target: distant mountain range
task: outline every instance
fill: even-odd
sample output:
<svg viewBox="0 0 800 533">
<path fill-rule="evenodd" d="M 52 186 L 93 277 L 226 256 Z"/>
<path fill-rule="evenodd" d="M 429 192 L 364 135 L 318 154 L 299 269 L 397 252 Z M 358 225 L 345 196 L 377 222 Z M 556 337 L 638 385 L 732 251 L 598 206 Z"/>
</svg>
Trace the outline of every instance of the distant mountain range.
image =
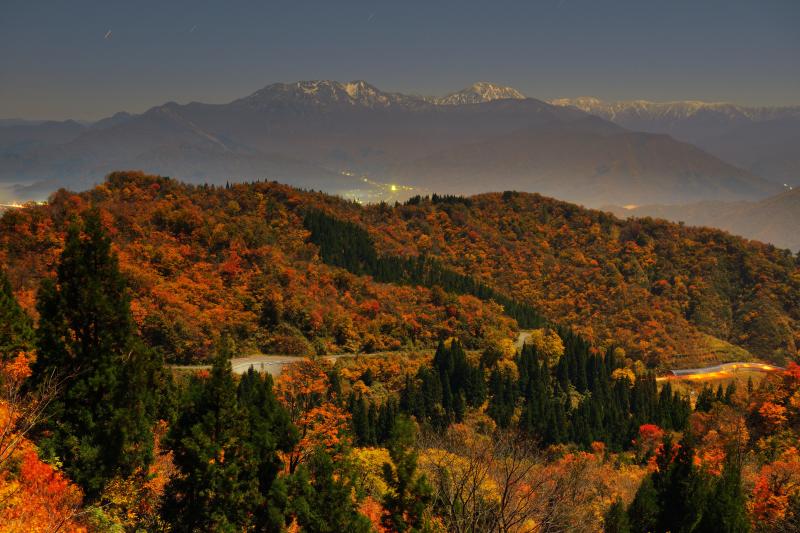
<svg viewBox="0 0 800 533">
<path fill-rule="evenodd" d="M 606 119 L 627 128 L 643 132 L 664 133 L 676 138 L 696 145 L 726 161 L 746 169 L 755 174 L 780 184 L 800 185 L 800 106 L 786 107 L 747 107 L 724 103 L 712 103 L 693 101 L 663 102 L 634 101 L 606 102 L 590 97 L 552 100 L 551 104 L 573 107 Z"/>
<path fill-rule="evenodd" d="M 688 225 L 715 227 L 755 240 L 772 243 L 779 247 L 791 249 L 795 252 L 800 252 L 800 188 L 796 188 L 760 201 L 720 202 L 707 201 L 683 205 L 649 205 L 627 208 L 616 206 L 608 206 L 603 208 L 621 218 L 650 216 L 667 220 L 683 222 Z"/>
<path fill-rule="evenodd" d="M 365 187 L 365 179 L 447 193 L 468 193 L 506 189 L 539 192 L 592 206 L 689 202 L 705 200 L 756 200 L 781 192 L 781 187 L 698 148 L 665 135 L 642 132 L 599 116 L 560 101 L 558 106 L 528 97 L 512 88 L 484 82 L 437 99 L 382 91 L 363 81 L 344 83 L 323 80 L 272 84 L 248 96 L 225 104 L 167 103 L 137 115 L 121 113 L 89 125 L 76 122 L 0 123 L 0 183 L 15 184 L 18 197 L 42 197 L 58 187 L 84 189 L 114 169 L 135 168 L 196 182 L 272 179 L 299 186 L 339 193 Z"/>
</svg>

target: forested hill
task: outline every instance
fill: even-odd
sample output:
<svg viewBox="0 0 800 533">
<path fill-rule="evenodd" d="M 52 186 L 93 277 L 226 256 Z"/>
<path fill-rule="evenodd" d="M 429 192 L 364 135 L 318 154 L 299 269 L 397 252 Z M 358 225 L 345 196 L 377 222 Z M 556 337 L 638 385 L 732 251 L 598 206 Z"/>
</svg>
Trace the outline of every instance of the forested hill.
<svg viewBox="0 0 800 533">
<path fill-rule="evenodd" d="M 779 362 L 796 355 L 800 337 L 800 267 L 791 253 L 708 229 L 698 229 L 647 219 L 629 221 L 532 194 L 498 193 L 465 198 L 446 197 L 416 198 L 403 205 L 362 206 L 330 196 L 266 182 L 218 187 L 185 185 L 170 179 L 131 173 L 115 173 L 102 185 L 84 193 L 57 192 L 46 205 L 7 212 L 0 221 L 0 258 L 24 307 L 31 311 L 39 278 L 50 275 L 71 218 L 93 205 L 99 208 L 133 290 L 133 314 L 146 341 L 176 360 L 205 358 L 214 334 L 227 330 L 242 349 L 298 354 L 349 351 L 384 351 L 413 346 L 433 346 L 440 337 L 457 336 L 470 348 L 512 336 L 518 324 L 537 327 L 545 319 L 576 330 L 598 346 L 614 344 L 653 365 L 694 365 L 706 361 L 755 356 Z M 336 234 L 341 225 L 348 238 Z"/>
<path fill-rule="evenodd" d="M 648 218 L 623 221 L 609 214 L 533 194 L 505 192 L 463 198 L 453 197 L 413 198 L 404 205 L 363 207 L 328 199 L 331 211 L 355 220 L 370 230 L 382 252 L 397 254 L 426 253 L 451 268 L 477 277 L 521 300 L 535 303 L 546 317 L 568 325 L 595 342 L 619 342 L 631 354 L 657 365 L 674 365 L 730 358 L 741 348 L 758 357 L 779 361 L 796 356 L 800 339 L 800 260 L 790 252 L 708 228 L 695 228 Z"/>
</svg>

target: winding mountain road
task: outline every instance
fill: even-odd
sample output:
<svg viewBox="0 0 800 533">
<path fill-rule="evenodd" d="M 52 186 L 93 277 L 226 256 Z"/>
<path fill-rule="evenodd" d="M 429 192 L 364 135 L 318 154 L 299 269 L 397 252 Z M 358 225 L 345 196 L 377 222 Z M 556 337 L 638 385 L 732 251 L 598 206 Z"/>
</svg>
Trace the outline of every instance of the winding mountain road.
<svg viewBox="0 0 800 533">
<path fill-rule="evenodd" d="M 700 368 L 676 370 L 672 370 L 670 375 L 662 376 L 656 379 L 659 381 L 674 380 L 705 380 L 721 378 L 725 378 L 730 376 L 741 370 L 748 371 L 755 371 L 768 373 L 781 371 L 785 368 L 769 364 L 757 362 L 732 362 Z"/>
<path fill-rule="evenodd" d="M 274 378 L 280 375 L 284 367 L 295 362 L 305 359 L 303 356 L 281 355 L 254 354 L 249 356 L 233 358 L 231 360 L 232 371 L 237 374 L 245 374 L 251 367 L 260 372 L 265 371 L 269 372 Z M 398 352 L 378 352 L 367 354 L 342 354 L 322 356 L 323 359 L 335 362 L 338 358 L 358 357 L 371 357 L 394 354 Z M 193 370 L 210 369 L 211 365 L 171 365 L 174 370 Z M 521 349 L 524 343 L 530 336 L 530 331 L 522 330 L 517 337 L 516 344 L 517 349 Z"/>
<path fill-rule="evenodd" d="M 732 362 L 700 368 L 676 370 L 671 370 L 669 375 L 657 377 L 657 381 L 678 380 L 704 380 L 728 377 L 740 370 L 746 371 L 777 372 L 785 369 L 778 366 L 756 362 Z M 267 371 L 274 377 L 278 377 L 286 366 L 304 359 L 302 356 L 282 355 L 253 354 L 248 356 L 231 359 L 232 371 L 237 374 L 245 374 L 251 367 L 260 372 Z M 394 354 L 398 352 L 378 352 L 367 354 L 341 354 L 324 356 L 321 358 L 334 362 L 339 358 L 360 357 L 374 357 Z M 524 344 L 531 336 L 531 330 L 520 330 L 515 343 L 517 350 L 521 350 Z M 191 370 L 210 369 L 211 365 L 171 365 L 174 370 Z"/>
</svg>

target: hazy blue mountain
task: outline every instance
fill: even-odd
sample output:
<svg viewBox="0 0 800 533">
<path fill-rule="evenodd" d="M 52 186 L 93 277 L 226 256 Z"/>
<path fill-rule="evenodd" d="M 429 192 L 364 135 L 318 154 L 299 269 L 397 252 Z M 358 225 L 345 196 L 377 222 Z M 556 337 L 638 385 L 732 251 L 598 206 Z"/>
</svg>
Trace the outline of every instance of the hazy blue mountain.
<svg viewBox="0 0 800 533">
<path fill-rule="evenodd" d="M 760 201 L 718 202 L 709 201 L 683 205 L 648 205 L 627 209 L 617 206 L 608 206 L 603 208 L 622 218 L 648 216 L 675 221 L 681 221 L 689 225 L 717 227 L 748 238 L 771 243 L 779 247 L 791 249 L 796 252 L 800 251 L 800 188 L 795 188 Z"/>
<path fill-rule="evenodd" d="M 512 88 L 482 82 L 442 98 L 428 98 L 383 91 L 363 81 L 343 83 L 325 80 L 273 84 L 227 104 L 167 103 L 137 115 L 120 113 L 91 125 L 56 123 L 13 127 L 0 154 L 0 182 L 24 184 L 26 194 L 40 194 L 59 186 L 83 189 L 112 170 L 134 168 L 195 182 L 267 179 L 333 192 L 363 188 L 363 175 L 379 182 L 389 182 L 452 193 L 488 191 L 504 187 L 552 194 L 591 205 L 606 203 L 656 203 L 710 199 L 757 199 L 777 192 L 775 186 L 745 171 L 725 163 L 695 147 L 669 138 L 634 132 L 572 107 L 552 105 L 523 95 Z M 60 137 L 48 130 L 63 131 Z"/>
<path fill-rule="evenodd" d="M 755 174 L 778 183 L 800 184 L 800 106 L 774 107 L 748 107 L 725 103 L 713 103 L 694 101 L 660 102 L 638 101 L 605 102 L 591 96 L 572 99 L 561 99 L 550 101 L 555 105 L 573 107 L 614 122 L 624 127 L 639 131 L 669 134 L 677 139 L 692 143 L 730 163 L 749 170 Z"/>
</svg>

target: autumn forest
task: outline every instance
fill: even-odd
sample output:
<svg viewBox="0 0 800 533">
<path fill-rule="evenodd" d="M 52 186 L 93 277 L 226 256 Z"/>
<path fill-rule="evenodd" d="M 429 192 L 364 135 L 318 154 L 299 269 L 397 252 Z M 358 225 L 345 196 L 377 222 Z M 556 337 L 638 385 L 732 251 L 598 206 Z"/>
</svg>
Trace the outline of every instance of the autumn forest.
<svg viewBox="0 0 800 533">
<path fill-rule="evenodd" d="M 466 197 L 434 194 L 392 203 L 361 204 L 338 197 L 268 181 L 197 186 L 139 172 L 116 172 L 87 192 L 57 191 L 47 201 L 10 209 L 0 216 L 0 531 L 520 532 L 800 532 L 800 255 L 716 230 L 647 218 L 622 218 L 535 194 L 506 191 Z M 691 371 L 724 363 L 754 363 L 732 373 Z M 239 369 L 232 363 L 246 357 L 272 364 Z"/>
</svg>

